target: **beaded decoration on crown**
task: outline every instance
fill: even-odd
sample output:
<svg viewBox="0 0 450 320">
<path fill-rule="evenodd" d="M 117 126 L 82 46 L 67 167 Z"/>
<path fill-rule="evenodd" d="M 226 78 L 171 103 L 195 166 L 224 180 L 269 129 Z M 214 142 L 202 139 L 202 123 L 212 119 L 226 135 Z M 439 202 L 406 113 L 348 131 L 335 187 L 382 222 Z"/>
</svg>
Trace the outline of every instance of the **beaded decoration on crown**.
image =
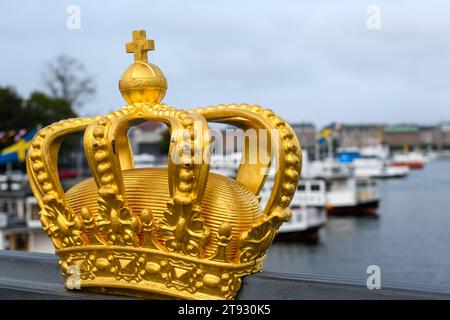
<svg viewBox="0 0 450 320">
<path fill-rule="evenodd" d="M 193 299 L 233 299 L 240 288 L 242 276 L 261 271 L 264 258 L 281 224 L 292 216 L 288 207 L 295 191 L 301 173 L 301 150 L 295 134 L 289 125 L 271 111 L 255 105 L 235 104 L 214 106 L 189 110 L 180 110 L 161 103 L 167 88 L 167 81 L 160 69 L 147 61 L 147 51 L 155 49 L 153 41 L 147 40 L 145 31 L 133 31 L 132 42 L 126 44 L 126 52 L 134 54 L 134 62 L 124 73 L 119 83 L 119 88 L 128 105 L 106 116 L 62 120 L 39 131 L 32 142 L 27 155 L 27 170 L 31 186 L 41 208 L 40 217 L 43 228 L 55 246 L 63 277 L 70 278 L 74 266 L 79 272 L 79 285 L 84 289 L 107 293 L 158 298 L 167 297 Z M 250 163 L 241 162 L 235 180 L 209 171 L 209 165 L 211 140 L 207 122 L 231 124 L 246 129 L 267 129 L 271 143 L 267 149 L 273 161 Z M 127 133 L 129 127 L 144 121 L 157 121 L 167 125 L 171 133 L 167 168 L 135 168 Z M 60 145 L 65 135 L 84 130 L 84 151 L 93 177 L 82 181 L 64 193 L 58 177 L 57 160 Z M 259 194 L 272 164 L 277 164 L 271 196 L 263 210 L 259 203 Z M 256 152 L 246 143 L 243 154 Z"/>
</svg>

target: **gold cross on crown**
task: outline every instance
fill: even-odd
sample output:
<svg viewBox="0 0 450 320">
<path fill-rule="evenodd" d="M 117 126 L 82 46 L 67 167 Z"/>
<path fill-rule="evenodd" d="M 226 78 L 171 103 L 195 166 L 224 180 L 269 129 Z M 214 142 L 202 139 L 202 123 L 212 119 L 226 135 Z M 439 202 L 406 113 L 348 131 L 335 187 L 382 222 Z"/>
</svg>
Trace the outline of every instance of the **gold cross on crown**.
<svg viewBox="0 0 450 320">
<path fill-rule="evenodd" d="M 143 30 L 139 30 L 137 31 L 133 31 L 132 36 L 132 42 L 126 43 L 126 53 L 134 53 L 134 58 L 135 62 L 144 62 L 144 63 L 148 62 L 148 57 L 147 52 L 153 50 L 154 50 L 154 41 L 146 39 L 146 32 Z"/>
</svg>

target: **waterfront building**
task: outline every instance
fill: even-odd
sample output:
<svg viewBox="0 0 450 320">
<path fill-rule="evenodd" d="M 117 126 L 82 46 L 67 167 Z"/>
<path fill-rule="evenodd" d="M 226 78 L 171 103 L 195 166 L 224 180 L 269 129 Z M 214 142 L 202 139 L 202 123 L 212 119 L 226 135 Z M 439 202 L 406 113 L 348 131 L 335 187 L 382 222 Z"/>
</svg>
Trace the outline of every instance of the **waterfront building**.
<svg viewBox="0 0 450 320">
<path fill-rule="evenodd" d="M 300 123 L 296 123 L 292 124 L 292 128 L 293 128 L 299 140 L 302 147 L 303 151 L 307 151 L 309 156 L 312 157 L 315 151 L 315 145 L 317 137 L 317 130 L 315 125 L 311 123 L 307 122 Z"/>
<path fill-rule="evenodd" d="M 390 125 L 384 127 L 384 131 L 383 142 L 388 145 L 393 150 L 397 149 L 401 149 L 405 146 L 412 148 L 417 148 L 421 146 L 422 142 L 422 136 L 418 125 L 412 124 L 399 124 L 397 125 Z"/>
<path fill-rule="evenodd" d="M 160 156 L 162 153 L 161 144 L 164 138 L 165 134 L 167 130 L 166 126 L 160 123 L 154 122 L 145 122 L 138 126 L 130 128 L 129 134 L 132 148 L 136 154 L 147 154 L 155 156 Z"/>
<path fill-rule="evenodd" d="M 443 122 L 439 124 L 438 123 L 437 129 L 434 134 L 433 138 L 436 143 L 436 149 L 440 150 L 445 149 L 450 149 L 450 122 Z"/>
<path fill-rule="evenodd" d="M 334 133 L 334 137 L 337 141 L 339 146 L 345 148 L 356 146 L 370 146 L 377 145 L 381 143 L 383 139 L 383 124 L 349 124 L 333 123 L 331 126 Z"/>
</svg>

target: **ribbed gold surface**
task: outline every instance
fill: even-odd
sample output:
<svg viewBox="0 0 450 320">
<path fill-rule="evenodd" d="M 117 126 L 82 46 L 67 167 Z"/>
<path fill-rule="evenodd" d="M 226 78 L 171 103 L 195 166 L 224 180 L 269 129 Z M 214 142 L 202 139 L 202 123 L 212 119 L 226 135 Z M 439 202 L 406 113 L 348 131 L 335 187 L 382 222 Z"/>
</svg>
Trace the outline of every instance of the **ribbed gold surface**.
<svg viewBox="0 0 450 320">
<path fill-rule="evenodd" d="M 234 258 L 237 251 L 237 241 L 239 236 L 243 231 L 247 231 L 261 213 L 258 199 L 244 187 L 233 180 L 217 174 L 209 173 L 207 185 L 202 203 L 202 216 L 206 225 L 211 229 L 211 241 L 205 249 L 208 256 L 215 253 L 217 246 L 216 234 L 222 222 L 227 221 L 232 224 L 232 238 L 228 254 L 229 258 Z M 167 173 L 167 168 L 140 168 L 127 170 L 123 172 L 125 187 L 128 200 L 133 212 L 139 214 L 145 208 L 151 209 L 156 219 L 162 218 L 169 196 Z M 98 196 L 95 181 L 91 178 L 83 181 L 68 190 L 66 194 L 69 205 L 78 213 L 85 207 L 89 208 L 93 213 L 97 213 L 98 206 L 97 201 Z"/>
</svg>

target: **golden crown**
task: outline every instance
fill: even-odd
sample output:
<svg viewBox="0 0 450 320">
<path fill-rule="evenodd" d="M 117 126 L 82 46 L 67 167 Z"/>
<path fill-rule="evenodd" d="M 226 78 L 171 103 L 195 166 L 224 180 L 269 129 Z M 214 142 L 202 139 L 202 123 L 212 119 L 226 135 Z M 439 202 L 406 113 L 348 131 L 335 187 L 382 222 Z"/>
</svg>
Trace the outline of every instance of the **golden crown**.
<svg viewBox="0 0 450 320">
<path fill-rule="evenodd" d="M 43 228 L 55 246 L 63 276 L 68 280 L 73 274 L 72 265 L 79 269 L 79 285 L 90 290 L 144 297 L 169 297 L 193 299 L 233 299 L 240 287 L 242 277 L 261 270 L 266 253 L 281 224 L 292 216 L 288 207 L 295 191 L 301 173 L 301 149 L 292 128 L 270 110 L 248 105 L 222 105 L 183 111 L 161 103 L 167 88 L 166 78 L 158 67 L 147 62 L 147 51 L 155 49 L 153 41 L 146 39 L 145 31 L 133 31 L 133 42 L 126 43 L 126 51 L 134 54 L 134 62 L 124 73 L 119 83 L 120 90 L 128 104 L 121 109 L 105 116 L 62 120 L 41 130 L 32 141 L 27 157 L 27 170 L 31 186 L 41 208 L 40 217 Z M 235 180 L 209 171 L 211 140 L 207 121 L 230 124 L 247 129 L 266 129 L 271 142 L 267 147 L 273 161 L 241 162 Z M 171 135 L 167 168 L 135 168 L 127 133 L 129 127 L 143 121 L 158 121 L 167 125 Z M 84 129 L 84 149 L 93 178 L 85 179 L 64 193 L 58 177 L 57 162 L 59 148 L 64 136 Z M 277 164 L 272 192 L 265 208 L 261 210 L 259 193 L 265 181 L 272 162 Z M 244 154 L 257 152 L 245 143 Z"/>
</svg>

